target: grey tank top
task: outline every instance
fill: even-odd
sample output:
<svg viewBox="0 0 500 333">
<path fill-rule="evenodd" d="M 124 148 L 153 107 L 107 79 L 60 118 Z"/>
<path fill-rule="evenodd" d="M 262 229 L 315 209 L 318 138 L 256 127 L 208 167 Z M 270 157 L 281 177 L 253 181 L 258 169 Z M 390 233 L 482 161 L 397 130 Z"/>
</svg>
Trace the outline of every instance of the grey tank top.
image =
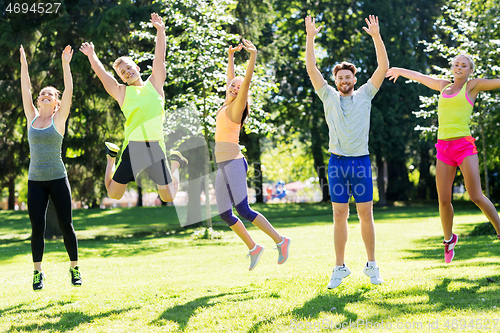
<svg viewBox="0 0 500 333">
<path fill-rule="evenodd" d="M 33 123 L 37 117 L 35 117 L 30 125 L 28 132 L 28 140 L 31 154 L 28 177 L 28 180 L 37 181 L 46 181 L 64 178 L 67 176 L 66 170 L 61 157 L 61 152 L 63 137 L 56 129 L 53 118 L 50 126 L 42 129 L 34 128 Z"/>
</svg>

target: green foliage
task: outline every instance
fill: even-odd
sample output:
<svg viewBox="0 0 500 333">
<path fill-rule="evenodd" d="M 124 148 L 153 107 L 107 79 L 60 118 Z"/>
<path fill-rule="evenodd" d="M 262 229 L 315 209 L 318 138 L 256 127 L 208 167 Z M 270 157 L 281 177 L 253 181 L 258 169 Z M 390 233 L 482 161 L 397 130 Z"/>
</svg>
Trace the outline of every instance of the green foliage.
<svg viewBox="0 0 500 333">
<path fill-rule="evenodd" d="M 161 15 L 166 19 L 167 51 L 166 59 L 167 77 L 165 90 L 167 116 L 165 123 L 165 132 L 177 141 L 201 134 L 207 139 L 213 136 L 215 128 L 215 116 L 225 98 L 227 51 L 229 45 L 237 45 L 240 39 L 238 35 L 226 32 L 227 27 L 236 22 L 230 11 L 235 5 L 234 0 L 198 1 L 178 1 L 170 0 L 162 3 Z M 265 123 L 269 117 L 263 108 L 266 98 L 274 88 L 274 79 L 263 66 L 257 66 L 252 80 L 251 93 L 251 115 L 245 127 L 246 132 L 265 133 L 273 131 L 272 125 Z M 154 35 L 143 29 L 150 23 L 141 23 L 142 29 L 134 31 L 132 36 L 138 39 L 154 40 Z M 139 61 L 150 59 L 154 56 L 151 52 L 131 52 L 131 55 Z M 235 67 L 236 75 L 244 75 L 246 66 L 239 65 Z"/>
<path fill-rule="evenodd" d="M 198 229 L 193 231 L 192 238 L 194 240 L 200 240 L 204 239 L 206 240 L 223 239 L 224 237 L 224 232 L 222 231 L 216 231 L 214 230 L 210 227 L 206 228 L 204 228 Z"/>
<path fill-rule="evenodd" d="M 289 138 L 278 141 L 272 145 L 268 142 L 266 151 L 262 154 L 262 168 L 264 178 L 264 182 L 276 182 L 281 180 L 286 182 L 305 181 L 312 177 L 316 178 L 316 172 L 312 158 L 305 143 L 300 141 L 298 133 Z"/>
</svg>

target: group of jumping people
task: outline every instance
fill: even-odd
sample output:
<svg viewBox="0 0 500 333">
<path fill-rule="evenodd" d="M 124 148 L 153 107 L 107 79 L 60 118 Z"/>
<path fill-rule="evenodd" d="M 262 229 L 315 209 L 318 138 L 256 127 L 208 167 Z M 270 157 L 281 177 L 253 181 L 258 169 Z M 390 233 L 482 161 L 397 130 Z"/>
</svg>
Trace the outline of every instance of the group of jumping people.
<svg viewBox="0 0 500 333">
<path fill-rule="evenodd" d="M 333 70 L 337 91 L 327 83 L 316 66 L 314 39 L 322 27 L 316 28 L 314 19 L 308 16 L 305 21 L 307 35 L 306 52 L 306 67 L 315 91 L 323 102 L 330 136 L 329 151 L 328 179 L 334 218 L 334 241 L 336 261 L 328 288 L 336 288 L 351 272 L 344 262 L 350 197 L 355 199 L 368 260 L 363 270 L 373 284 L 383 283 L 375 258 L 375 231 L 373 217 L 373 189 L 371 167 L 368 148 L 371 102 L 386 77 L 395 81 L 400 75 L 412 79 L 441 92 L 438 109 L 439 124 L 436 174 L 440 213 L 445 239 L 445 262 L 451 262 L 458 236 L 452 233 L 453 209 L 451 202 L 452 185 L 457 165 L 461 169 L 470 198 L 481 208 L 500 236 L 500 220 L 493 204 L 482 194 L 476 148 L 468 126 L 474 102 L 480 91 L 500 88 L 500 80 L 468 79 L 474 68 L 473 60 L 467 55 L 457 55 L 452 64 L 454 82 L 435 78 L 402 68 L 390 68 L 386 50 L 380 35 L 378 17 L 370 16 L 364 29 L 373 39 L 376 51 L 378 67 L 367 83 L 354 91 L 357 69 L 353 64 L 346 62 L 338 63 Z M 165 27 L 161 17 L 153 12 L 150 20 L 157 32 L 152 74 L 143 82 L 138 65 L 130 57 L 119 57 L 112 66 L 124 84 L 119 83 L 104 67 L 95 54 L 94 45 L 86 42 L 81 45 L 80 51 L 87 56 L 92 68 L 106 90 L 118 103 L 125 117 L 125 134 L 119 164 L 115 163 L 121 148 L 115 144 L 105 141 L 107 164 L 104 182 L 109 198 L 120 199 L 124 194 L 129 182 L 136 181 L 139 187 L 146 177 L 157 185 L 159 197 L 164 201 L 172 203 L 179 188 L 179 169 L 189 164 L 179 151 L 171 151 L 169 168 L 164 140 L 163 125 L 165 116 L 163 87 L 166 79 L 165 57 L 166 47 Z M 70 281 L 73 286 L 82 286 L 82 279 L 78 263 L 78 244 L 72 221 L 72 206 L 71 191 L 65 167 L 60 153 L 71 103 L 73 88 L 70 64 L 73 52 L 69 45 L 62 52 L 64 87 L 62 98 L 56 88 L 50 86 L 42 88 L 34 106 L 25 52 L 20 46 L 22 98 L 28 127 L 28 138 L 31 156 L 28 177 L 28 208 L 32 229 L 31 246 L 34 266 L 33 287 L 34 291 L 43 290 L 46 277 L 41 265 L 44 249 L 45 216 L 50 197 L 54 205 L 70 262 Z M 246 182 L 247 162 L 240 149 L 239 134 L 250 111 L 248 96 L 257 56 L 257 48 L 249 41 L 244 39 L 235 47 L 229 46 L 226 91 L 226 99 L 216 115 L 215 146 L 215 157 L 218 167 L 215 187 L 218 211 L 221 218 L 242 240 L 248 248 L 249 270 L 254 270 L 265 248 L 253 240 L 242 222 L 233 212 L 233 206 L 240 216 L 251 222 L 275 241 L 278 252 L 278 264 L 284 264 L 288 257 L 290 239 L 276 231 L 264 216 L 249 207 Z M 249 53 L 250 57 L 244 78 L 234 74 L 234 53 L 243 49 Z"/>
</svg>

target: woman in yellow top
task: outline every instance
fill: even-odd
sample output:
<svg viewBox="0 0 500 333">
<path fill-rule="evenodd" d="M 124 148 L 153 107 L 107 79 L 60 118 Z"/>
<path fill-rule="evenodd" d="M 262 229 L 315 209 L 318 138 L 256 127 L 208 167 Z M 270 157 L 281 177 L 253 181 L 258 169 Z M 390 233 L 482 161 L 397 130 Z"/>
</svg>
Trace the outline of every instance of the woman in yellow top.
<svg viewBox="0 0 500 333">
<path fill-rule="evenodd" d="M 276 244 L 279 252 L 278 264 L 283 264 L 287 259 L 290 239 L 279 234 L 263 215 L 251 209 L 248 204 L 247 185 L 246 181 L 247 163 L 239 148 L 239 133 L 249 112 L 248 101 L 248 92 L 255 65 L 257 54 L 257 48 L 249 41 L 243 39 L 243 44 L 229 48 L 229 58 L 227 74 L 226 99 L 219 111 L 216 118 L 215 147 L 215 153 L 218 169 L 215 188 L 219 215 L 244 242 L 248 247 L 251 260 L 249 270 L 253 270 L 265 248 L 255 243 L 240 220 L 232 212 L 233 205 L 236 209 L 238 214 L 252 223 L 271 237 Z M 241 50 L 243 48 L 251 54 L 245 77 L 234 77 L 234 52 Z"/>
<path fill-rule="evenodd" d="M 452 188 L 456 172 L 456 167 L 459 167 L 464 177 L 465 185 L 471 199 L 482 211 L 495 228 L 500 240 L 500 219 L 494 206 L 488 198 L 483 195 L 480 178 L 477 150 L 470 132 L 469 123 L 475 101 L 480 91 L 485 91 L 500 88 L 500 79 L 468 79 L 474 70 L 474 61 L 468 54 L 460 54 L 453 59 L 451 68 L 454 78 L 453 82 L 445 79 L 439 79 L 403 68 L 390 68 L 386 76 L 395 81 L 400 76 L 419 82 L 434 90 L 440 91 L 438 106 L 438 119 L 439 125 L 438 132 L 436 174 L 436 182 L 438 194 L 440 216 L 445 238 L 444 242 L 445 248 L 445 262 L 449 263 L 453 260 L 455 253 L 454 249 L 458 240 L 458 236 L 452 232 L 454 211 L 451 203 L 452 195 Z"/>
<path fill-rule="evenodd" d="M 179 167 L 187 164 L 187 160 L 178 152 L 173 152 L 171 156 L 171 172 L 166 164 L 166 159 L 163 130 L 164 114 L 164 97 L 163 86 L 166 78 L 165 59 L 166 44 L 165 27 L 161 17 L 155 13 L 151 13 L 151 22 L 157 30 L 157 38 L 151 76 L 144 82 L 140 76 L 139 67 L 129 57 L 120 57 L 115 61 L 113 66 L 116 72 L 126 85 L 118 83 L 113 76 L 106 71 L 94 52 L 94 45 L 90 43 L 83 43 L 80 49 L 88 58 L 94 71 L 102 82 L 106 90 L 119 104 L 126 118 L 124 148 L 120 162 L 114 172 L 115 161 L 119 148 L 114 144 L 106 142 L 106 146 L 108 154 L 105 178 L 105 185 L 110 198 L 119 199 L 124 195 L 128 183 L 135 180 L 140 187 L 142 177 L 148 177 L 157 185 L 159 194 L 163 201 L 170 202 L 174 200 L 179 187 L 178 171 Z"/>
</svg>

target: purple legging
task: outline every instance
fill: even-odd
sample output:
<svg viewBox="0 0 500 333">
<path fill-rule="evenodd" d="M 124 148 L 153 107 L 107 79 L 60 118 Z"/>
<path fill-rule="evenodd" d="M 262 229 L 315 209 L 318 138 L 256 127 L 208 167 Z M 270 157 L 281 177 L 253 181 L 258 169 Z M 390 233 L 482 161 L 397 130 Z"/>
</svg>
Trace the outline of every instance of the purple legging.
<svg viewBox="0 0 500 333">
<path fill-rule="evenodd" d="M 216 192 L 217 205 L 219 214 L 222 220 L 231 226 L 238 222 L 238 218 L 233 213 L 232 208 L 235 207 L 239 215 L 252 223 L 259 214 L 249 207 L 248 201 L 246 175 L 248 167 L 245 157 L 239 159 L 231 160 L 218 163 L 218 169 L 215 188 Z"/>
</svg>

